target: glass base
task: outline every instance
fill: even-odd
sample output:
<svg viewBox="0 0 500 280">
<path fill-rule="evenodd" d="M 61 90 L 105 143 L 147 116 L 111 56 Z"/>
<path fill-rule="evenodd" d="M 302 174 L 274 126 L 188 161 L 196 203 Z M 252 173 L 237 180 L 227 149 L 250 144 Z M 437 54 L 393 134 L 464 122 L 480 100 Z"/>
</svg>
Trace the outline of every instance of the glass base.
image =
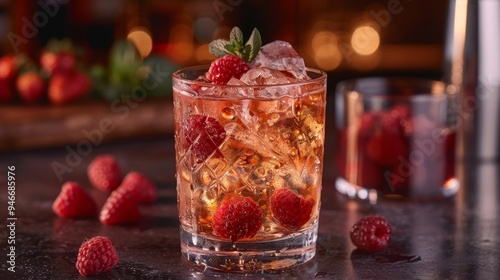
<svg viewBox="0 0 500 280">
<path fill-rule="evenodd" d="M 220 271 L 246 273 L 275 271 L 299 265 L 307 262 L 315 256 L 318 224 L 316 222 L 314 225 L 295 234 L 282 238 L 269 241 L 236 242 L 224 241 L 218 240 L 186 231 L 181 227 L 180 237 L 181 241 L 181 252 L 183 257 L 195 265 L 200 266 L 203 270 L 208 269 Z"/>
<path fill-rule="evenodd" d="M 434 191 L 417 190 L 417 188 L 411 189 L 406 194 L 390 193 L 385 193 L 372 189 L 365 188 L 351 183 L 341 177 L 336 178 L 335 186 L 337 191 L 353 199 L 357 199 L 369 201 L 370 203 L 374 204 L 383 197 L 419 201 L 428 201 L 441 199 L 453 196 L 457 193 L 460 187 L 459 179 L 454 178 L 448 179 L 444 184 Z"/>
</svg>

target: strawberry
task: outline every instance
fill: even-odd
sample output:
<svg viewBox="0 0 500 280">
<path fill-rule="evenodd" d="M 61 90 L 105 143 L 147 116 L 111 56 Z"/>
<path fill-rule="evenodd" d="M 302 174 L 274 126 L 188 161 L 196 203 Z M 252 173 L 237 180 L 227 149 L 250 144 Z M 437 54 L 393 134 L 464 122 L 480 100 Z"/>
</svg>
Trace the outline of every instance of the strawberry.
<svg viewBox="0 0 500 280">
<path fill-rule="evenodd" d="M 95 202 L 89 194 L 81 187 L 77 183 L 73 182 L 66 182 L 62 187 L 61 191 L 53 203 L 52 206 L 53 211 L 59 216 L 65 218 L 78 218 L 91 217 L 97 215 L 97 206 Z"/>
<path fill-rule="evenodd" d="M 248 197 L 241 197 L 225 201 L 219 207 L 214 214 L 212 222 L 213 232 L 222 237 L 235 241 L 245 238 L 250 238 L 254 236 L 260 228 L 262 223 L 262 212 L 257 203 Z"/>
<path fill-rule="evenodd" d="M 16 56 L 14 55 L 6 55 L 0 58 L 0 79 L 3 79 L 11 81 L 14 79 L 17 73 L 16 66 Z"/>
<path fill-rule="evenodd" d="M 89 276 L 110 271 L 119 261 L 119 257 L 114 247 L 108 238 L 101 236 L 97 236 L 85 241 L 80 247 L 77 256 L 76 268 L 82 276 Z"/>
<path fill-rule="evenodd" d="M 138 222 L 141 218 L 140 210 L 139 209 L 139 205 L 132 192 L 122 188 L 119 188 L 113 191 L 106 201 L 100 213 L 99 220 L 104 224 L 110 225 L 123 224 L 134 223 Z"/>
<path fill-rule="evenodd" d="M 368 216 L 361 219 L 351 228 L 350 233 L 350 237 L 353 244 L 359 249 L 365 251 L 380 251 L 386 248 L 390 240 L 391 236 L 391 227 L 387 220 L 382 217 L 376 216 Z"/>
<path fill-rule="evenodd" d="M 75 56 L 72 52 L 68 51 L 60 51 L 58 52 L 46 51 L 41 54 L 40 59 L 40 64 L 43 70 L 50 75 L 57 74 L 63 74 L 71 72 L 75 69 L 76 65 L 76 61 L 77 61 Z"/>
<path fill-rule="evenodd" d="M 311 198 L 305 198 L 299 195 L 287 188 L 280 188 L 273 193 L 270 198 L 271 206 L 271 211 L 275 219 L 283 226 L 289 229 L 297 229 L 303 226 L 310 218 L 314 204 L 314 200 Z"/>
<path fill-rule="evenodd" d="M 218 146 L 223 142 L 226 136 L 225 130 L 216 119 L 207 116 L 199 115 L 195 115 L 185 121 L 183 125 L 184 148 L 191 148 L 193 154 L 202 159 L 206 159 L 210 155 L 217 150 Z"/>
<path fill-rule="evenodd" d="M 207 79 L 213 83 L 222 85 L 226 84 L 232 77 L 239 78 L 250 69 L 249 65 L 245 61 L 239 57 L 234 55 L 228 54 L 212 62 L 208 71 L 206 74 Z"/>
<path fill-rule="evenodd" d="M 90 90 L 92 86 L 90 78 L 83 72 L 79 71 L 75 71 L 62 74 L 55 74 L 50 80 L 48 88 L 48 95 L 49 99 L 52 103 L 57 105 L 70 103 L 80 99 L 84 97 Z"/>
<path fill-rule="evenodd" d="M 139 203 L 151 203 L 157 200 L 157 190 L 154 184 L 146 177 L 142 174 L 138 172 L 131 172 L 127 174 L 119 188 L 125 189 L 133 194 Z"/>
<path fill-rule="evenodd" d="M 107 191 L 112 191 L 119 187 L 122 179 L 121 175 L 121 171 L 119 166 L 116 160 L 113 156 L 108 154 L 104 154 L 96 157 L 89 165 L 87 169 L 88 177 L 91 183 L 95 188 Z"/>
<path fill-rule="evenodd" d="M 19 76 L 16 81 L 16 87 L 20 97 L 24 102 L 29 103 L 35 103 L 41 100 L 45 91 L 45 85 L 43 80 L 40 74 L 35 71 L 30 71 L 25 73 L 24 73 Z"/>
</svg>

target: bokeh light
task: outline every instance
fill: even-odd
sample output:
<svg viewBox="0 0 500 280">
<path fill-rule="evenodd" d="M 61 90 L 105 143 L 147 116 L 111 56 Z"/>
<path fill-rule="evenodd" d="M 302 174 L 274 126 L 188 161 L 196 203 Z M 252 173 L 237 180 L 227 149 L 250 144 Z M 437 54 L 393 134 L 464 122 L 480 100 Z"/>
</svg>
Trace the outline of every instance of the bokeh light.
<svg viewBox="0 0 500 280">
<path fill-rule="evenodd" d="M 129 40 L 134 43 L 140 54 L 143 58 L 147 56 L 151 53 L 153 46 L 152 38 L 150 34 L 149 30 L 143 27 L 135 27 L 128 33 L 127 38 Z"/>
<path fill-rule="evenodd" d="M 367 25 L 356 28 L 352 35 L 351 39 L 351 43 L 353 50 L 357 53 L 361 55 L 370 55 L 376 52 L 380 44 L 380 37 L 378 31 L 372 27 Z"/>
<path fill-rule="evenodd" d="M 329 31 L 318 31 L 314 36 L 311 42 L 311 44 L 313 49 L 317 49 L 320 47 L 324 45 L 332 45 L 336 46 L 337 44 L 337 40 L 336 35 Z"/>
<path fill-rule="evenodd" d="M 338 48 L 337 38 L 336 38 L 335 34 L 329 31 L 320 31 L 315 34 L 311 42 L 311 46 L 314 54 L 314 61 L 318 67 L 324 70 L 332 70 L 338 67 L 342 61 L 342 57 Z"/>
</svg>

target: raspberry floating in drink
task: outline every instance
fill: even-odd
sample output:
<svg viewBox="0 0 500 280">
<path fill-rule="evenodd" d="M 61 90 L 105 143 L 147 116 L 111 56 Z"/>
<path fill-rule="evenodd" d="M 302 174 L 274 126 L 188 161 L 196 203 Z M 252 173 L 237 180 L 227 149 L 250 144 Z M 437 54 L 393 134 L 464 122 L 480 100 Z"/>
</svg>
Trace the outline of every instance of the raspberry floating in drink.
<svg viewBox="0 0 500 280">
<path fill-rule="evenodd" d="M 309 197 L 305 198 L 299 195 L 287 188 L 281 188 L 276 190 L 271 197 L 271 210 L 274 217 L 281 225 L 289 229 L 298 229 L 304 225 L 310 218 L 314 203 L 314 199 Z"/>
<path fill-rule="evenodd" d="M 217 120 L 211 117 L 200 115 L 195 115 L 190 118 L 186 119 L 183 128 L 185 148 L 190 148 L 193 154 L 202 159 L 204 159 L 217 150 L 218 146 L 222 143 L 225 138 L 226 134 L 225 130 Z"/>
<path fill-rule="evenodd" d="M 232 199 L 224 202 L 223 202 L 214 215 L 212 225 L 215 233 L 225 238 L 231 239 L 232 241 L 236 241 L 240 239 L 253 237 L 261 227 L 262 219 L 262 212 L 258 205 L 250 198 L 246 197 Z"/>
</svg>

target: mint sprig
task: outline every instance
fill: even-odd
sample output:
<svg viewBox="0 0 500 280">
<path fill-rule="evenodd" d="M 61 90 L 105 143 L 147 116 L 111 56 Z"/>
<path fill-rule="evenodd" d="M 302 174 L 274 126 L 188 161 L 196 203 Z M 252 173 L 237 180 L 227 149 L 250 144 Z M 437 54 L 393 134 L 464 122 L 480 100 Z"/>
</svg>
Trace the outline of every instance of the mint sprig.
<svg viewBox="0 0 500 280">
<path fill-rule="evenodd" d="M 221 57 L 228 54 L 232 54 L 237 56 L 241 58 L 248 63 L 254 60 L 258 53 L 262 44 L 262 40 L 259 32 L 255 27 L 253 30 L 250 37 L 246 43 L 244 41 L 243 33 L 238 27 L 234 27 L 231 31 L 229 40 L 219 39 L 212 41 L 209 45 L 209 51 L 217 57 Z"/>
</svg>

